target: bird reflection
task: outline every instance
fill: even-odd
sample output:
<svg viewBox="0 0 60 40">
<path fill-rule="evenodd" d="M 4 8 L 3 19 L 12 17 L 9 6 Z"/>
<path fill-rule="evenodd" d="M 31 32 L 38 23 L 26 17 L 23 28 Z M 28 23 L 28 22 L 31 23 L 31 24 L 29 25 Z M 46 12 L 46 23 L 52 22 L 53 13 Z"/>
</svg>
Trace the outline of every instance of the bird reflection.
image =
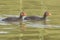
<svg viewBox="0 0 60 40">
<path fill-rule="evenodd" d="M 21 31 L 25 31 L 26 29 L 26 24 L 22 21 L 20 21 L 20 27 Z"/>
<path fill-rule="evenodd" d="M 27 27 L 26 23 L 22 21 L 20 21 L 20 27 L 21 31 L 26 31 Z M 43 25 L 47 25 L 47 21 L 45 19 L 42 23 Z M 32 23 L 33 23 L 41 24 L 36 22 L 31 22 L 32 26 L 33 28 L 33 24 Z M 35 25 L 36 25 L 37 24 L 35 24 Z M 41 26 L 42 25 L 40 25 L 40 26 Z"/>
<path fill-rule="evenodd" d="M 43 22 L 43 25 L 47 25 L 47 23 L 45 19 Z"/>
</svg>

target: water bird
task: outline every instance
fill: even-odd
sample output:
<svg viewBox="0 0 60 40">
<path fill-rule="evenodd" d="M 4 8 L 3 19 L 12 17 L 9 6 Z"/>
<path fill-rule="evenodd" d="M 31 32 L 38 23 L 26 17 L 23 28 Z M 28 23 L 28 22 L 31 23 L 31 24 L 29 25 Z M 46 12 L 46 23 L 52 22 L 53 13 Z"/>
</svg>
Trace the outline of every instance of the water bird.
<svg viewBox="0 0 60 40">
<path fill-rule="evenodd" d="M 39 16 L 28 16 L 23 19 L 28 20 L 32 20 L 37 21 L 46 20 L 47 16 L 50 16 L 52 14 L 47 11 L 43 13 L 45 14 L 41 17 Z"/>
<path fill-rule="evenodd" d="M 19 17 L 8 17 L 1 20 L 3 21 L 10 22 L 14 22 L 22 20 L 24 20 L 24 18 L 26 15 L 27 14 L 23 11 L 24 12 L 21 12 Z"/>
</svg>

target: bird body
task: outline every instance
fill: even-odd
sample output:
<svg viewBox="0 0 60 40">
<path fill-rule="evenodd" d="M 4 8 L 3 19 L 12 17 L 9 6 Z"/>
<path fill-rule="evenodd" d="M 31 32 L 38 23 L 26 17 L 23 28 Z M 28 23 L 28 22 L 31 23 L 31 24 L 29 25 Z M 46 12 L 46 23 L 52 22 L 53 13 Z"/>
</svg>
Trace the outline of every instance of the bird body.
<svg viewBox="0 0 60 40">
<path fill-rule="evenodd" d="M 2 19 L 2 21 L 9 22 L 16 22 L 22 20 L 24 20 L 24 17 L 27 15 L 23 12 L 21 12 L 19 17 L 9 17 Z"/>
<path fill-rule="evenodd" d="M 48 16 L 52 15 L 50 13 L 46 11 L 42 17 L 36 16 L 29 16 L 25 17 L 25 20 L 33 20 L 37 21 L 46 20 L 47 16 Z"/>
<path fill-rule="evenodd" d="M 23 19 L 28 20 L 32 20 L 39 21 L 44 19 L 44 18 L 37 16 L 27 16 L 27 17 Z"/>
</svg>

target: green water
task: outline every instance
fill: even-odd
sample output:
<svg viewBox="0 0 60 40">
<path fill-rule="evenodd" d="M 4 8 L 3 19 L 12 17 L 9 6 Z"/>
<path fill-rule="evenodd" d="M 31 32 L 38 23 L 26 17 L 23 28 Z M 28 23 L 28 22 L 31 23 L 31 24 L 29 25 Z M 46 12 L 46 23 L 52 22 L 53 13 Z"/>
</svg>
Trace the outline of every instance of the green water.
<svg viewBox="0 0 60 40">
<path fill-rule="evenodd" d="M 12 25 L 0 25 L 0 40 L 60 40 L 60 28 L 56 28 L 54 27 L 53 26 L 57 26 L 59 26 L 60 24 L 60 17 L 59 19 L 60 15 L 59 12 L 60 14 L 60 0 L 22 0 L 22 4 L 20 4 L 20 0 L 0 0 L 0 16 L 4 18 L 9 16 L 4 16 L 6 15 L 18 15 L 19 16 L 20 11 L 23 10 L 28 14 L 26 15 L 35 15 L 42 16 L 45 10 L 46 12 L 46 10 L 49 11 L 52 15 L 47 18 L 51 21 L 49 21 L 48 20 L 47 25 L 54 25 L 52 26 L 49 26 L 54 28 L 39 28 L 33 27 L 34 25 L 34 23 L 32 27 L 30 26 L 27 27 L 25 31 L 21 30 L 21 26 L 22 25 L 19 24 L 15 25 L 17 24 L 8 23 Z M 26 26 L 26 24 L 23 24 L 22 26 Z M 44 27 L 42 26 L 38 24 L 39 26 L 40 27 Z M 30 23 L 30 25 L 31 25 L 31 24 Z M 37 27 L 38 27 L 38 26 L 37 25 Z"/>
</svg>

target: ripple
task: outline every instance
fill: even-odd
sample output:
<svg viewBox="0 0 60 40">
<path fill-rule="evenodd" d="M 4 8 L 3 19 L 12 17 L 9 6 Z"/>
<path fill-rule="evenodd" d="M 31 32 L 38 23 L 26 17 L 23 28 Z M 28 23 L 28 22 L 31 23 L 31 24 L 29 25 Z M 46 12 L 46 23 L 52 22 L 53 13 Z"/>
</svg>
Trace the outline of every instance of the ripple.
<svg viewBox="0 0 60 40">
<path fill-rule="evenodd" d="M 4 29 L 15 29 L 13 28 L 1 28 Z"/>
<path fill-rule="evenodd" d="M 27 26 L 38 28 L 60 28 L 60 26 L 56 25 L 29 25 Z"/>
<path fill-rule="evenodd" d="M 0 18 L 0 25 L 11 25 L 6 22 L 1 20 L 5 18 L 1 17 Z"/>
<path fill-rule="evenodd" d="M 11 15 L 3 14 L 3 16 L 12 17 L 20 17 L 17 15 Z"/>
<path fill-rule="evenodd" d="M 27 27 L 31 27 L 40 28 L 60 28 L 60 26 L 58 25 L 48 25 L 50 24 L 44 25 L 40 23 L 41 24 L 37 23 L 29 23 L 31 24 L 26 24 Z"/>
<path fill-rule="evenodd" d="M 10 32 L 0 31 L 0 34 L 6 34 Z"/>
</svg>

